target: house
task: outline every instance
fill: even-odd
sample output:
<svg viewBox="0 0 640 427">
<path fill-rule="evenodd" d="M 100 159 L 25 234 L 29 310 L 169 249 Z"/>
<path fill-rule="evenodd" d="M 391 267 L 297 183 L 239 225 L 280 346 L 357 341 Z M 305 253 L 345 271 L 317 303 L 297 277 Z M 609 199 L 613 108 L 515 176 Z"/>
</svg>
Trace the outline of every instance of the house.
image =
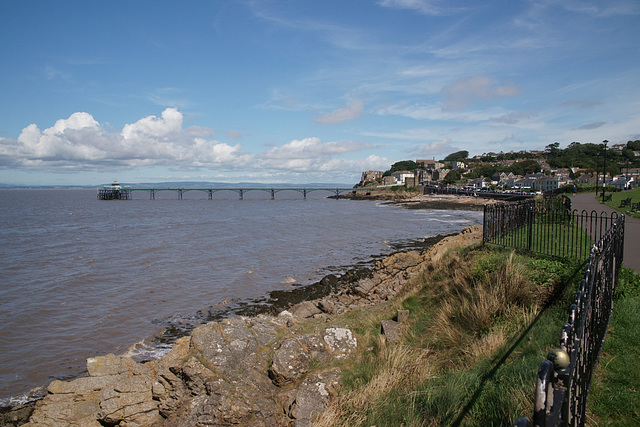
<svg viewBox="0 0 640 427">
<path fill-rule="evenodd" d="M 533 183 L 533 189 L 539 191 L 548 191 L 557 189 L 568 182 L 560 175 L 555 176 L 538 178 Z"/>
<path fill-rule="evenodd" d="M 446 166 L 442 163 L 434 160 L 416 160 L 416 163 L 420 165 L 424 168 L 430 170 L 441 169 L 445 167 Z"/>
<path fill-rule="evenodd" d="M 512 185 L 509 186 L 516 189 L 531 189 L 533 184 L 532 180 L 520 177 L 520 178 L 514 180 Z"/>
<path fill-rule="evenodd" d="M 384 173 L 383 171 L 365 171 L 363 172 L 362 173 L 361 180 L 361 184 L 365 184 L 369 182 L 375 182 L 382 178 L 382 177 Z"/>
<path fill-rule="evenodd" d="M 437 169 L 432 171 L 432 180 L 435 181 L 439 181 L 445 178 L 446 176 L 450 171 L 449 169 Z"/>
<path fill-rule="evenodd" d="M 596 183 L 596 174 L 594 173 L 587 173 L 589 174 L 584 174 L 574 179 L 575 184 L 580 184 L 595 185 Z"/>
<path fill-rule="evenodd" d="M 631 177 L 626 177 L 622 175 L 619 176 L 617 176 L 612 180 L 607 183 L 607 185 L 612 185 L 616 187 L 618 189 L 623 190 L 630 189 L 635 178 Z"/>
<path fill-rule="evenodd" d="M 396 185 L 398 184 L 396 178 L 396 177 L 389 175 L 383 177 L 382 184 L 386 186 Z"/>
<path fill-rule="evenodd" d="M 396 171 L 391 174 L 391 176 L 395 178 L 398 185 L 405 185 L 407 179 L 415 179 L 415 175 L 414 172 L 408 171 Z"/>
<path fill-rule="evenodd" d="M 484 188 L 489 186 L 489 183 L 485 182 L 485 178 L 484 177 L 480 177 L 471 181 L 468 185 L 471 187 L 481 189 L 479 188 Z"/>
<path fill-rule="evenodd" d="M 466 165 L 464 162 L 452 161 L 451 164 L 451 168 L 452 170 L 457 169 L 466 169 Z"/>
</svg>

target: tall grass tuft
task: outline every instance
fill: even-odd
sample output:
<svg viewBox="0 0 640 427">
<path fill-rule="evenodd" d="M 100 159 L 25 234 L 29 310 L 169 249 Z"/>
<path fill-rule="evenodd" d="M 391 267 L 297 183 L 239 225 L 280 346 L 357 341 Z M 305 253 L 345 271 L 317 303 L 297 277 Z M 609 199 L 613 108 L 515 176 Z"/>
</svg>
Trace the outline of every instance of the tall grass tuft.
<svg viewBox="0 0 640 427">
<path fill-rule="evenodd" d="M 359 337 L 360 352 L 345 377 L 343 389 L 317 421 L 318 426 L 360 426 L 383 425 L 426 426 L 457 425 L 505 425 L 511 423 L 520 415 L 530 413 L 537 368 L 546 351 L 557 339 L 557 325 L 567 313 L 564 304 L 557 317 L 547 321 L 540 319 L 541 310 L 553 288 L 560 282 L 568 280 L 566 276 L 544 274 L 546 262 L 520 256 L 513 252 L 483 248 L 467 249 L 451 253 L 437 266 L 427 271 L 396 301 L 392 302 L 393 307 L 410 309 L 411 313 L 406 332 L 401 342 L 389 344 L 378 334 L 369 334 Z M 535 321 L 538 329 L 527 340 L 517 339 Z M 555 265 L 552 269 L 556 273 L 560 269 Z M 565 265 L 565 272 L 573 270 Z"/>
</svg>

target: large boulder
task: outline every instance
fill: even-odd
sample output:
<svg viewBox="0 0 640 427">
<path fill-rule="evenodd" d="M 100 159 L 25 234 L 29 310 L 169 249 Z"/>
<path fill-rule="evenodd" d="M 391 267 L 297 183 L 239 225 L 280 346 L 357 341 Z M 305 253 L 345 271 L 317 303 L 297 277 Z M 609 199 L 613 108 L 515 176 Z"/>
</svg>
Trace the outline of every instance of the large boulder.
<svg viewBox="0 0 640 427">
<path fill-rule="evenodd" d="M 130 359 L 109 354 L 105 356 L 88 359 L 87 366 L 89 375 L 70 381 L 53 381 L 48 388 L 48 395 L 36 405 L 36 409 L 30 419 L 29 425 L 38 426 L 64 426 L 68 425 L 91 426 L 126 424 L 132 426 L 141 426 L 152 425 L 162 419 L 158 410 L 158 402 L 153 399 L 152 390 L 153 380 L 150 372 L 145 365 L 139 364 Z"/>
</svg>

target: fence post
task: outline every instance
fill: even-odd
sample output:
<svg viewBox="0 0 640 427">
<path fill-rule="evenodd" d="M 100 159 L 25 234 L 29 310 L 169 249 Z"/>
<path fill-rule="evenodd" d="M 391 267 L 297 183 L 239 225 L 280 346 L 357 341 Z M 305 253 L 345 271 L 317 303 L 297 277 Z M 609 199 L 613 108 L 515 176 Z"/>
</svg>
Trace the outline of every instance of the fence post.
<svg viewBox="0 0 640 427">
<path fill-rule="evenodd" d="M 532 206 L 531 205 L 527 211 L 528 213 L 528 221 L 529 225 L 528 236 L 528 251 L 532 251 L 533 233 L 534 215 L 535 209 L 535 205 Z"/>
</svg>

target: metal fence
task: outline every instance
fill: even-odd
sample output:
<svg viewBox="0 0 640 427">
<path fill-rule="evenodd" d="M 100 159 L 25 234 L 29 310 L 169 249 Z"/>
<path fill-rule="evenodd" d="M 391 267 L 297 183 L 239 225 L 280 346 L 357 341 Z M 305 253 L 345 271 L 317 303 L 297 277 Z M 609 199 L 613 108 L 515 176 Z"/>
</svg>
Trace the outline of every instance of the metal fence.
<svg viewBox="0 0 640 427">
<path fill-rule="evenodd" d="M 569 310 L 568 322 L 562 327 L 560 347 L 550 352 L 539 368 L 536 389 L 533 425 L 541 427 L 560 426 L 584 426 L 586 422 L 586 410 L 591 378 L 597 364 L 613 309 L 614 295 L 618 272 L 622 264 L 624 237 L 624 215 L 621 215 L 593 248 L 590 254 L 587 267 L 574 301 Z M 531 421 L 524 416 L 516 422 L 515 427 L 531 426 Z"/>
<path fill-rule="evenodd" d="M 549 352 L 547 359 L 541 363 L 538 373 L 533 420 L 523 417 L 516 422 L 515 427 L 534 426 L 540 427 L 563 426 L 584 426 L 586 421 L 586 410 L 591 378 L 598 361 L 612 312 L 617 273 L 622 264 L 624 237 L 624 215 L 571 210 L 568 198 L 551 197 L 537 203 L 532 200 L 515 203 L 502 203 L 485 206 L 483 238 L 484 242 L 552 256 L 569 257 L 580 260 L 588 258 L 586 270 L 569 311 L 568 321 L 562 328 L 559 348 Z"/>
<path fill-rule="evenodd" d="M 568 199 L 564 198 L 546 199 L 541 203 L 537 204 L 534 200 L 529 200 L 512 203 L 498 203 L 485 205 L 484 209 L 483 232 L 483 242 L 548 255 L 560 257 L 567 257 L 584 260 L 588 257 L 592 244 L 597 241 L 606 233 L 618 216 L 615 212 L 610 215 L 604 212 L 570 210 Z"/>
</svg>

